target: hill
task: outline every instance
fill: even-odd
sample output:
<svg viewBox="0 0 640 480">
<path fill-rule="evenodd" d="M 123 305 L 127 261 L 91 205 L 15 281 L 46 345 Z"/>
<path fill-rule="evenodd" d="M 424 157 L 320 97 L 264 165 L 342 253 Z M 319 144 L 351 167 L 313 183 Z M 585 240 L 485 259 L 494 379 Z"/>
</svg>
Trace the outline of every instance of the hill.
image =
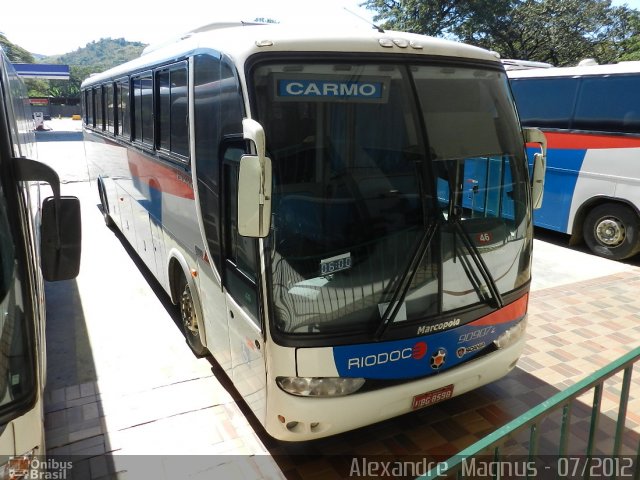
<svg viewBox="0 0 640 480">
<path fill-rule="evenodd" d="M 79 102 L 81 82 L 91 74 L 101 72 L 107 69 L 138 57 L 146 45 L 139 42 L 129 42 L 122 38 L 117 39 L 105 38 L 89 43 L 84 47 L 72 52 L 61 55 L 44 57 L 29 52 L 8 40 L 4 34 L 0 33 L 0 45 L 7 54 L 9 61 L 27 63 L 42 63 L 65 64 L 70 66 L 70 80 L 52 80 L 26 79 L 29 97 L 46 97 L 61 98 L 65 101 L 71 101 Z"/>
<path fill-rule="evenodd" d="M 84 47 L 72 52 L 61 55 L 45 57 L 41 63 L 53 63 L 66 64 L 72 66 L 89 67 L 93 68 L 92 73 L 100 72 L 112 67 L 130 60 L 139 56 L 146 45 L 139 42 L 130 42 L 122 38 L 116 39 L 104 38 L 97 41 L 90 42 Z"/>
<path fill-rule="evenodd" d="M 70 66 L 70 77 L 68 81 L 56 80 L 28 80 L 29 95 L 33 97 L 54 97 L 75 98 L 79 102 L 80 88 L 82 81 L 94 73 L 99 73 L 117 65 L 138 57 L 146 45 L 140 42 L 129 42 L 122 38 L 116 39 L 105 38 L 89 43 L 84 47 L 63 55 L 49 56 L 37 59 L 37 63 L 65 64 Z"/>
<path fill-rule="evenodd" d="M 0 46 L 2 47 L 10 61 L 18 63 L 33 63 L 34 59 L 33 55 L 29 53 L 29 52 L 8 40 L 4 34 L 0 33 Z"/>
</svg>

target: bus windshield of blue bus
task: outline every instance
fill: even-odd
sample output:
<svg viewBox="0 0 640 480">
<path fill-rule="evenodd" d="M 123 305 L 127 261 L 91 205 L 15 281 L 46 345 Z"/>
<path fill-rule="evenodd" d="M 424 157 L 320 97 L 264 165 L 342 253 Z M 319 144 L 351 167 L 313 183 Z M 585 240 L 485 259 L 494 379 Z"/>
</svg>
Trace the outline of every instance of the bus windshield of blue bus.
<svg viewBox="0 0 640 480">
<path fill-rule="evenodd" d="M 273 229 L 266 242 L 271 302 L 275 328 L 286 334 L 323 334 L 376 333 L 381 323 L 428 322 L 451 312 L 476 305 L 501 306 L 500 297 L 528 283 L 530 245 L 526 238 L 531 227 L 524 146 L 504 72 L 461 65 L 456 66 L 323 63 L 262 63 L 253 70 L 253 99 L 259 120 L 265 129 L 268 154 L 273 163 Z M 390 315 L 387 311 L 391 301 L 402 304 Z"/>
</svg>

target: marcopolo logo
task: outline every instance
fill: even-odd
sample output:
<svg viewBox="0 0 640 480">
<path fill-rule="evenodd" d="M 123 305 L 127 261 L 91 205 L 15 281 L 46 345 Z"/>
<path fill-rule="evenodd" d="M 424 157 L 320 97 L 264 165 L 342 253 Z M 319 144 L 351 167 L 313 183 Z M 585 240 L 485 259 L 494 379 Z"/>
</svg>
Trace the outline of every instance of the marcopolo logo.
<svg viewBox="0 0 640 480">
<path fill-rule="evenodd" d="M 370 367 L 407 360 L 420 360 L 425 357 L 428 349 L 426 342 L 421 341 L 410 347 L 397 349 L 386 352 L 381 352 L 364 356 L 352 357 L 347 360 L 348 371 L 354 368 L 363 368 Z"/>
<path fill-rule="evenodd" d="M 459 326 L 461 322 L 461 318 L 454 318 L 454 319 L 432 325 L 423 325 L 418 327 L 417 334 L 419 335 L 423 335 L 431 333 L 446 330 L 455 327 Z"/>
<path fill-rule="evenodd" d="M 374 81 L 347 81 L 331 80 L 289 79 L 281 79 L 278 83 L 278 96 L 283 97 L 321 97 L 344 98 L 381 99 L 383 95 L 383 83 Z"/>
</svg>

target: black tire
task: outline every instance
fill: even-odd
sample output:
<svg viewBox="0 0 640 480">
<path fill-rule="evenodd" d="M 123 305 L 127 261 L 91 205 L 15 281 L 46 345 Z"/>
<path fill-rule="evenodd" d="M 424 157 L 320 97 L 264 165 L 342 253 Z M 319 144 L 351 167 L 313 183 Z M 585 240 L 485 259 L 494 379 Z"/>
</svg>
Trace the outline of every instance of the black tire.
<svg viewBox="0 0 640 480">
<path fill-rule="evenodd" d="M 197 315 L 197 311 L 191 291 L 187 281 L 183 278 L 180 286 L 178 302 L 178 308 L 180 315 L 182 330 L 188 345 L 196 357 L 203 357 L 209 354 L 208 350 L 202 343 L 198 326 Z"/>
<path fill-rule="evenodd" d="M 109 213 L 109 209 L 107 200 L 103 185 L 100 182 L 98 185 L 99 194 L 101 205 L 101 210 L 104 222 L 107 227 L 111 229 L 115 228 L 115 224 Z"/>
<path fill-rule="evenodd" d="M 586 216 L 583 226 L 583 233 L 586 244 L 596 255 L 615 260 L 622 260 L 637 254 L 640 250 L 640 220 L 635 212 L 629 207 L 622 204 L 612 203 L 606 203 L 593 208 Z"/>
</svg>

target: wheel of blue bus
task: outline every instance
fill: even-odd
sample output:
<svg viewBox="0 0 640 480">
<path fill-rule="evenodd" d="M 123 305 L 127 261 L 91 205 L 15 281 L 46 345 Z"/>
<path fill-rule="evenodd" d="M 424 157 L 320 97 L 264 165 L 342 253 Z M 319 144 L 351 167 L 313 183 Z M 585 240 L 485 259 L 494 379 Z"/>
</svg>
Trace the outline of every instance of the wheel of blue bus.
<svg viewBox="0 0 640 480">
<path fill-rule="evenodd" d="M 200 332 L 198 327 L 197 314 L 192 293 L 188 283 L 183 279 L 181 291 L 181 295 L 179 301 L 179 308 L 181 316 L 181 321 L 183 333 L 189 346 L 195 355 L 199 357 L 206 356 L 208 352 L 207 348 L 201 343 Z"/>
<path fill-rule="evenodd" d="M 640 220 L 634 211 L 629 207 L 621 204 L 607 203 L 593 208 L 586 216 L 583 228 L 584 239 L 590 249 L 599 256 L 616 260 L 627 259 L 640 251 L 640 238 L 639 234 Z"/>
</svg>

